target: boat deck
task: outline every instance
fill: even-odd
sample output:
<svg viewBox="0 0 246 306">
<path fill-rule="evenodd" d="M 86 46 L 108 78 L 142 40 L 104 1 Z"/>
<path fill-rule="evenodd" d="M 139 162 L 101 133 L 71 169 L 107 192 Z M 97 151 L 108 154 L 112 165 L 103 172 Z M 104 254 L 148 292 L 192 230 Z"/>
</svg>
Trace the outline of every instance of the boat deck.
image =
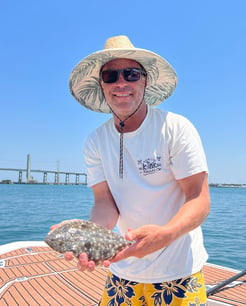
<svg viewBox="0 0 246 306">
<path fill-rule="evenodd" d="M 107 270 L 100 267 L 91 273 L 78 271 L 76 267 L 76 260 L 68 262 L 64 260 L 62 255 L 54 251 L 45 245 L 34 246 L 30 243 L 22 247 L 13 248 L 3 252 L 0 246 L 0 305 L 53 305 L 85 305 L 83 306 L 97 305 L 103 289 Z M 235 281 L 223 290 L 209 298 L 212 300 L 240 306 L 246 305 L 246 289 L 245 278 L 242 277 Z M 222 267 L 211 265 L 206 265 L 204 269 L 206 285 L 212 286 L 236 274 L 234 270 L 226 270 Z"/>
</svg>

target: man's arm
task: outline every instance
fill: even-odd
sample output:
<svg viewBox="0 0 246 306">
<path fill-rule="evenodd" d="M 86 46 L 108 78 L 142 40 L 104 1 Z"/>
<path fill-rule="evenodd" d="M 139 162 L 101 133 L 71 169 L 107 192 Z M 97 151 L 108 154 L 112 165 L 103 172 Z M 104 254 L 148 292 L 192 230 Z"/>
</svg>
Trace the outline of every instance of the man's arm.
<svg viewBox="0 0 246 306">
<path fill-rule="evenodd" d="M 92 188 L 94 195 L 94 205 L 91 212 L 90 216 L 90 220 L 107 228 L 111 230 L 115 227 L 119 216 L 119 212 L 110 190 L 106 181 L 94 185 Z M 86 253 L 81 253 L 79 257 L 78 265 L 78 269 L 82 271 L 87 270 L 92 272 L 95 268 L 95 262 L 89 261 Z M 107 259 L 103 264 L 105 267 L 109 266 L 110 262 Z M 70 259 L 68 253 L 67 259 Z"/>
<path fill-rule="evenodd" d="M 95 185 L 92 187 L 94 195 L 94 205 L 91 212 L 90 216 L 90 220 L 107 228 L 111 230 L 114 228 L 117 222 L 119 216 L 119 212 L 115 202 L 111 193 L 109 189 L 108 185 L 106 181 L 105 181 Z"/>
<path fill-rule="evenodd" d="M 175 233 L 175 239 L 201 225 L 208 215 L 210 211 L 210 201 L 208 181 L 208 177 L 206 173 L 202 172 L 180 180 L 178 182 L 185 195 L 185 202 L 178 212 L 170 221 L 167 225 L 169 228 L 169 230 Z"/>
<path fill-rule="evenodd" d="M 146 225 L 131 231 L 127 234 L 129 240 L 134 240 L 137 242 L 120 252 L 115 256 L 111 262 L 115 262 L 126 258 L 130 256 L 141 258 L 164 247 L 166 247 L 178 238 L 199 226 L 205 219 L 209 213 L 210 209 L 210 203 L 208 182 L 207 173 L 202 172 L 180 180 L 178 182 L 185 195 L 185 202 L 174 217 L 165 225 L 161 226 L 155 225 Z"/>
<path fill-rule="evenodd" d="M 115 227 L 119 216 L 119 213 L 116 204 L 110 191 L 108 185 L 106 181 L 94 185 L 92 188 L 94 195 L 94 205 L 91 211 L 90 220 L 105 227 L 111 230 Z M 95 268 L 95 262 L 89 261 L 86 253 L 81 253 L 79 257 L 78 265 L 78 269 L 82 271 L 87 270 L 92 272 Z M 72 252 L 65 252 L 65 260 L 71 260 L 75 257 Z M 103 264 L 108 267 L 110 263 L 107 259 Z"/>
</svg>

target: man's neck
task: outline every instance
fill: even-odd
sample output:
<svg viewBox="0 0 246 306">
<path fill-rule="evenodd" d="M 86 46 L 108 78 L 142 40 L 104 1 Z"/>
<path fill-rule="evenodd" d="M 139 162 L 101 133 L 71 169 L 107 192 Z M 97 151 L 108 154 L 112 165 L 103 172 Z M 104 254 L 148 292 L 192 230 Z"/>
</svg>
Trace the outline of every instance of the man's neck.
<svg viewBox="0 0 246 306">
<path fill-rule="evenodd" d="M 119 132 L 121 130 L 121 126 L 120 123 L 123 122 L 124 128 L 124 133 L 127 132 L 131 132 L 137 130 L 140 126 L 144 120 L 147 114 L 148 108 L 146 104 L 147 103 L 143 103 L 139 109 L 132 115 L 123 117 L 125 118 L 120 118 L 114 114 L 113 114 L 115 126 Z"/>
</svg>

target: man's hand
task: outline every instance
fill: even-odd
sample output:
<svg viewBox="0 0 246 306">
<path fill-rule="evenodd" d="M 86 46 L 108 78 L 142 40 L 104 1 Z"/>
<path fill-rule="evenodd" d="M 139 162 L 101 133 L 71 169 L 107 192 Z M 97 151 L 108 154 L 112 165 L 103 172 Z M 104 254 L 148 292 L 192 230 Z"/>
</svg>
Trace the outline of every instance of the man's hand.
<svg viewBox="0 0 246 306">
<path fill-rule="evenodd" d="M 134 230 L 129 231 L 126 235 L 126 239 L 132 241 L 136 241 L 135 243 L 125 249 L 121 251 L 110 261 L 111 263 L 119 261 L 131 256 L 138 257 L 136 258 L 141 258 L 145 256 L 158 250 L 168 246 L 172 242 L 173 238 L 171 234 L 166 230 L 164 226 L 152 225 L 145 225 Z"/>
<path fill-rule="evenodd" d="M 96 266 L 94 261 L 89 261 L 86 253 L 81 253 L 79 257 L 78 264 L 77 263 L 78 270 L 83 271 L 87 271 L 91 272 L 95 270 Z M 105 267 L 109 267 L 110 263 L 110 261 L 109 260 L 106 260 L 101 264 Z"/>
<path fill-rule="evenodd" d="M 96 266 L 95 262 L 93 261 L 89 261 L 86 253 L 81 253 L 78 259 L 78 263 L 77 266 L 80 271 L 86 271 L 86 270 L 91 272 L 95 270 Z M 60 222 L 62 223 L 52 225 L 50 228 L 50 230 L 52 230 L 66 223 L 73 221 L 77 221 L 80 219 L 75 219 L 71 220 L 67 220 Z M 73 252 L 65 252 L 64 255 L 64 259 L 68 261 L 70 261 L 74 259 L 74 255 Z M 105 260 L 102 264 L 104 267 L 108 267 L 110 265 L 110 261 L 109 260 Z"/>
<path fill-rule="evenodd" d="M 89 261 L 86 253 L 81 253 L 78 259 L 78 263 L 77 264 L 78 270 L 83 271 L 87 271 L 91 272 L 95 270 L 96 266 L 94 261 Z M 64 255 L 64 259 L 68 261 L 70 261 L 74 259 L 74 256 L 72 252 L 66 252 Z M 110 265 L 110 261 L 109 260 L 105 260 L 102 264 L 104 267 L 108 267 Z"/>
</svg>

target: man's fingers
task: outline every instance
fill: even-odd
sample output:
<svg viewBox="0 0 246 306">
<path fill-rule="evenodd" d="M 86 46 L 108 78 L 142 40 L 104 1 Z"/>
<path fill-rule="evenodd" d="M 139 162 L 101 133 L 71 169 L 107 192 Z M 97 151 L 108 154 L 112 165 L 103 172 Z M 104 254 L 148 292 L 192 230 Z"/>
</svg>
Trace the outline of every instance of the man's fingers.
<svg viewBox="0 0 246 306">
<path fill-rule="evenodd" d="M 80 271 L 84 271 L 86 270 L 90 272 L 94 271 L 96 267 L 96 265 L 94 261 L 89 261 L 86 253 L 81 253 L 79 257 L 78 263 L 77 266 Z M 110 260 L 106 260 L 101 264 L 105 267 L 109 267 L 110 263 L 111 263 Z"/>
<path fill-rule="evenodd" d="M 68 261 L 73 260 L 74 256 L 72 252 L 66 252 L 64 255 L 64 259 Z"/>
<path fill-rule="evenodd" d="M 95 267 L 95 262 L 93 261 L 89 261 L 87 265 L 87 270 L 90 272 L 94 271 Z"/>
<path fill-rule="evenodd" d="M 124 249 L 115 255 L 110 261 L 112 263 L 125 259 L 130 256 L 134 256 L 133 255 L 132 253 L 134 249 L 134 245 L 133 245 L 131 246 L 130 246 Z"/>
<path fill-rule="evenodd" d="M 90 272 L 94 271 L 95 267 L 95 262 L 93 261 L 88 261 L 88 257 L 86 253 L 81 253 L 79 257 L 78 265 L 77 265 L 79 270 L 82 271 L 88 270 Z"/>
<path fill-rule="evenodd" d="M 88 257 L 86 253 L 81 253 L 79 257 L 78 264 L 78 269 L 81 271 L 85 271 L 87 269 L 88 263 Z"/>
<path fill-rule="evenodd" d="M 50 230 L 52 230 L 60 226 L 60 224 L 55 224 L 51 226 L 50 225 Z"/>
<path fill-rule="evenodd" d="M 109 260 L 105 260 L 103 263 L 104 268 L 105 267 L 109 267 L 110 265 L 110 261 Z"/>
<path fill-rule="evenodd" d="M 86 253 L 81 253 L 79 256 L 79 261 L 81 265 L 87 265 L 88 263 L 88 257 Z"/>
</svg>

